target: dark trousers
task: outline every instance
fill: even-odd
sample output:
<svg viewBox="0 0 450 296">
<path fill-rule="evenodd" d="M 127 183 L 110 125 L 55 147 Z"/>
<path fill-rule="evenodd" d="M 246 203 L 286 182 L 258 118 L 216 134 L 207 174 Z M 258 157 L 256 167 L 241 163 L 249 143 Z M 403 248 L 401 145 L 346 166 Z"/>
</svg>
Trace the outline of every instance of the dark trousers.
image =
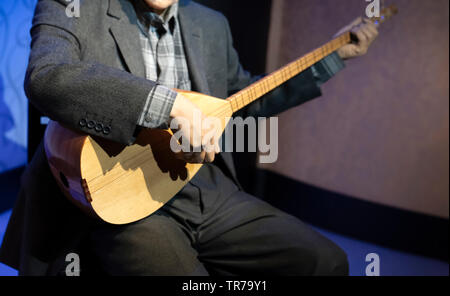
<svg viewBox="0 0 450 296">
<path fill-rule="evenodd" d="M 334 275 L 348 275 L 348 265 L 346 254 L 332 242 L 316 232 L 296 218 L 283 212 L 256 198 L 237 189 L 230 195 L 210 200 L 200 194 L 195 185 L 189 185 L 182 193 L 154 214 L 138 222 L 120 226 L 103 224 L 96 226 L 91 235 L 91 248 L 105 271 L 112 275 Z"/>
</svg>

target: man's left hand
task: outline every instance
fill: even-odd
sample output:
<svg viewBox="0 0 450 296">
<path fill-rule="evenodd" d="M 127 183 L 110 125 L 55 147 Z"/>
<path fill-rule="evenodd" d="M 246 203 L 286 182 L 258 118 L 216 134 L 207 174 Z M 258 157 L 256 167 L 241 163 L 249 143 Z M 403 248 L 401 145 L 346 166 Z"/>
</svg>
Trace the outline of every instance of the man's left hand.
<svg viewBox="0 0 450 296">
<path fill-rule="evenodd" d="M 336 35 L 337 36 L 347 31 L 349 31 L 356 35 L 358 39 L 358 43 L 347 44 L 340 48 L 337 52 L 341 58 L 345 60 L 365 55 L 373 41 L 377 38 L 378 34 L 377 26 L 374 23 L 367 19 L 364 19 L 360 17 L 350 24 L 339 31 Z"/>
</svg>

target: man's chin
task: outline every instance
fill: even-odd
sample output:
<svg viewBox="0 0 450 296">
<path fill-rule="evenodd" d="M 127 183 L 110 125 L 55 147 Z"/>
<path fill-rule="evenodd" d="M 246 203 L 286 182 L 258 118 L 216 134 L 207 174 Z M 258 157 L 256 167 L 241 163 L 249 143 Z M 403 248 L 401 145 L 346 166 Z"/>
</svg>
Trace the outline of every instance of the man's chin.
<svg viewBox="0 0 450 296">
<path fill-rule="evenodd" d="M 159 11 L 163 11 L 170 6 L 179 1 L 162 1 L 148 0 L 143 1 L 150 7 L 154 10 L 158 12 Z"/>
</svg>

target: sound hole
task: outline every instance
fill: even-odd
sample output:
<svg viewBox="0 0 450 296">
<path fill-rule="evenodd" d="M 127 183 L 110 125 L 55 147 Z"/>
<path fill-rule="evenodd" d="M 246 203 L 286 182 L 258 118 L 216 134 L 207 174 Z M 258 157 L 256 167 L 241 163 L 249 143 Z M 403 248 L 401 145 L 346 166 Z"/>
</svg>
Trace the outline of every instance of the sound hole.
<svg viewBox="0 0 450 296">
<path fill-rule="evenodd" d="M 67 179 L 65 175 L 61 172 L 60 173 L 60 179 L 62 183 L 67 189 L 69 188 L 69 184 Z"/>
</svg>

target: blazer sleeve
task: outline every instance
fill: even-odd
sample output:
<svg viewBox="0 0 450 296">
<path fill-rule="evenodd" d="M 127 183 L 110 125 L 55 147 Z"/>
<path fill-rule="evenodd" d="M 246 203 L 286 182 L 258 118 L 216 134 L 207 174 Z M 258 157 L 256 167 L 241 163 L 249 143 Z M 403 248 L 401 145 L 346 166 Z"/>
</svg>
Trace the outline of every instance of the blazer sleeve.
<svg viewBox="0 0 450 296">
<path fill-rule="evenodd" d="M 51 119 L 89 134 L 102 137 L 128 145 L 133 143 L 138 120 L 144 108 L 144 104 L 149 94 L 155 86 L 154 82 L 134 76 L 128 72 L 94 62 L 86 62 L 82 60 L 83 45 L 80 36 L 80 23 L 84 18 L 68 18 L 65 13 L 66 1 L 40 0 L 36 7 L 31 34 L 32 39 L 30 56 L 24 84 L 25 91 L 32 104 Z"/>
<path fill-rule="evenodd" d="M 321 95 L 321 90 L 310 68 L 298 75 L 251 104 L 239 111 L 236 115 L 244 117 L 252 116 L 255 117 L 269 117 L 274 116 L 292 107 L 300 105 Z M 224 17 L 227 37 L 228 67 L 228 86 L 229 96 L 244 88 L 264 76 L 253 76 L 242 68 L 236 51 L 233 46 L 233 42 L 229 25 Z"/>
</svg>

